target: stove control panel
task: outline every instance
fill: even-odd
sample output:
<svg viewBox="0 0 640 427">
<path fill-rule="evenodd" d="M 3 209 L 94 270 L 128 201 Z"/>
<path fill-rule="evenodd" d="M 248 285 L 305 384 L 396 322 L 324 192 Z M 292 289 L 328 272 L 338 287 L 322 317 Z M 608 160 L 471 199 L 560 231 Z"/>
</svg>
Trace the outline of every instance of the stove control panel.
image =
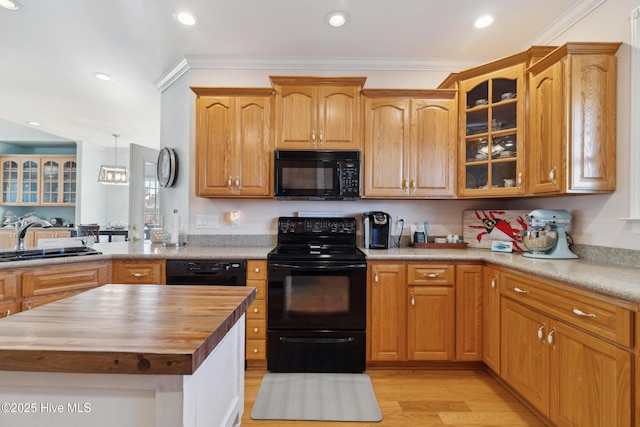
<svg viewBox="0 0 640 427">
<path fill-rule="evenodd" d="M 343 234 L 356 235 L 356 218 L 323 218 L 301 217 L 280 217 L 278 221 L 278 234 Z"/>
</svg>

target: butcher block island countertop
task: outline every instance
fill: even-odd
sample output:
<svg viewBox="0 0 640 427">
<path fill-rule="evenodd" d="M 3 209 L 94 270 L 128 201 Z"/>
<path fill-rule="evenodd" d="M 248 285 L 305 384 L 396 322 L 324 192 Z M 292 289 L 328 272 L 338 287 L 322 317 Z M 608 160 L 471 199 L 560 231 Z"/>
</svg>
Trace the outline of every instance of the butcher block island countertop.
<svg viewBox="0 0 640 427">
<path fill-rule="evenodd" d="M 196 370 L 243 314 L 255 298 L 255 288 L 247 287 L 132 285 L 108 284 L 71 297 L 50 303 L 3 319 L 0 328 L 0 370 L 60 372 L 191 375 Z"/>
<path fill-rule="evenodd" d="M 0 399 L 3 403 L 0 415 L 0 424 L 16 427 L 113 427 L 170 427 L 239 426 L 244 409 L 245 311 L 255 298 L 256 289 L 252 287 L 134 285 L 108 284 L 0 320 Z"/>
</svg>

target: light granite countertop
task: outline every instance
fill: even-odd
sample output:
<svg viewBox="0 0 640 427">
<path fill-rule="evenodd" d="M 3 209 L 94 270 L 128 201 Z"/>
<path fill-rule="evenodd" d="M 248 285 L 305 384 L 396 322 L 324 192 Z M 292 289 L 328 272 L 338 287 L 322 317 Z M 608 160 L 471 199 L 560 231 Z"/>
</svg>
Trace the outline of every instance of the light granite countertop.
<svg viewBox="0 0 640 427">
<path fill-rule="evenodd" d="M 519 253 L 505 253 L 495 252 L 485 249 L 419 249 L 408 247 L 380 250 L 364 250 L 368 260 L 440 261 L 474 261 L 487 262 L 531 273 L 541 277 L 548 278 L 640 304 L 640 268 L 628 267 L 589 261 L 581 259 L 573 260 L 532 259 L 524 257 Z M 0 263 L 0 269 L 25 267 L 105 259 L 136 259 L 141 257 L 155 259 L 231 259 L 235 258 L 246 259 L 266 259 L 268 252 L 273 248 L 268 246 L 227 246 L 189 245 L 178 247 L 165 247 L 161 244 L 154 244 L 138 242 L 97 243 L 94 247 L 104 255 Z"/>
</svg>

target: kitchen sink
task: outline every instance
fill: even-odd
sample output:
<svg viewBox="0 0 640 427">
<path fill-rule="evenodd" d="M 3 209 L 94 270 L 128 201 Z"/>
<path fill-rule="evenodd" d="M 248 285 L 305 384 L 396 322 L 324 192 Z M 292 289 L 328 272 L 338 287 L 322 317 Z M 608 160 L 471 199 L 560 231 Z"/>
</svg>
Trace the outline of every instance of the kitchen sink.
<svg viewBox="0 0 640 427">
<path fill-rule="evenodd" d="M 66 257 L 95 255 L 99 255 L 102 253 L 90 247 L 70 247 L 68 248 L 29 249 L 28 250 L 0 251 L 0 262 L 32 260 Z"/>
</svg>

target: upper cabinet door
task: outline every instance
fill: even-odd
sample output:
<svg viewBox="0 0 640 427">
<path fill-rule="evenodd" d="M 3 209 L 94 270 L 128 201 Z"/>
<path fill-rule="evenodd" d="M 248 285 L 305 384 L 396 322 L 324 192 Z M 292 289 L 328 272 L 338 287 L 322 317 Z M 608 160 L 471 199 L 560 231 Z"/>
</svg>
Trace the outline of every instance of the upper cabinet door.
<svg viewBox="0 0 640 427">
<path fill-rule="evenodd" d="M 316 147 L 322 149 L 360 149 L 360 102 L 359 87 L 318 87 L 318 124 L 316 140 Z"/>
<path fill-rule="evenodd" d="M 529 79 L 530 95 L 529 128 L 529 144 L 530 148 L 529 167 L 530 190 L 532 194 L 550 193 L 561 192 L 563 187 L 565 169 L 562 164 L 563 142 L 563 108 L 564 98 L 562 92 L 562 62 L 559 62 L 537 74 L 531 74 Z"/>
<path fill-rule="evenodd" d="M 568 156 L 570 173 L 568 187 L 568 192 L 610 192 L 616 189 L 616 98 L 617 84 L 615 52 L 620 44 L 612 44 L 611 53 L 584 55 L 573 54 L 566 60 L 570 71 L 567 76 L 568 94 L 568 104 L 571 108 L 569 120 L 569 151 Z"/>
<path fill-rule="evenodd" d="M 410 100 L 399 98 L 368 98 L 365 102 L 364 193 L 364 197 L 404 197 L 408 196 L 409 165 L 407 156 L 409 152 L 411 119 Z"/>
<path fill-rule="evenodd" d="M 196 192 L 198 196 L 214 196 L 231 195 L 233 191 L 233 140 L 234 136 L 233 111 L 231 103 L 231 97 L 213 97 L 205 96 L 197 98 L 196 109 L 197 114 L 196 137 Z"/>
<path fill-rule="evenodd" d="M 455 189 L 455 153 L 458 117 L 455 98 L 449 99 L 411 100 L 411 114 L 412 120 L 409 159 L 409 169 L 410 171 L 409 185 L 410 196 L 427 197 L 437 196 L 444 197 L 453 197 Z"/>
<path fill-rule="evenodd" d="M 272 76 L 271 80 L 276 92 L 275 99 L 275 149 L 332 149 L 357 150 L 361 148 L 360 135 L 360 93 L 366 79 L 358 77 L 336 77 L 338 78 Z"/>
<path fill-rule="evenodd" d="M 460 136 L 459 171 L 458 194 L 462 196 L 483 197 L 524 195 L 526 190 L 526 180 L 523 169 L 524 156 L 526 149 L 523 141 L 525 104 L 524 64 L 519 64 L 460 82 L 460 107 L 464 112 L 461 116 L 461 129 L 464 133 Z"/>
<path fill-rule="evenodd" d="M 235 144 L 235 181 L 237 194 L 244 196 L 268 196 L 272 195 L 271 175 L 272 163 L 271 130 L 270 122 L 271 114 L 271 97 L 238 97 L 235 101 L 236 133 Z"/>
<path fill-rule="evenodd" d="M 293 149 L 310 149 L 317 148 L 317 141 L 318 137 L 317 130 L 317 88 L 306 86 L 283 86 L 277 96 L 276 101 L 277 120 L 276 129 L 277 131 L 276 148 Z"/>
</svg>

